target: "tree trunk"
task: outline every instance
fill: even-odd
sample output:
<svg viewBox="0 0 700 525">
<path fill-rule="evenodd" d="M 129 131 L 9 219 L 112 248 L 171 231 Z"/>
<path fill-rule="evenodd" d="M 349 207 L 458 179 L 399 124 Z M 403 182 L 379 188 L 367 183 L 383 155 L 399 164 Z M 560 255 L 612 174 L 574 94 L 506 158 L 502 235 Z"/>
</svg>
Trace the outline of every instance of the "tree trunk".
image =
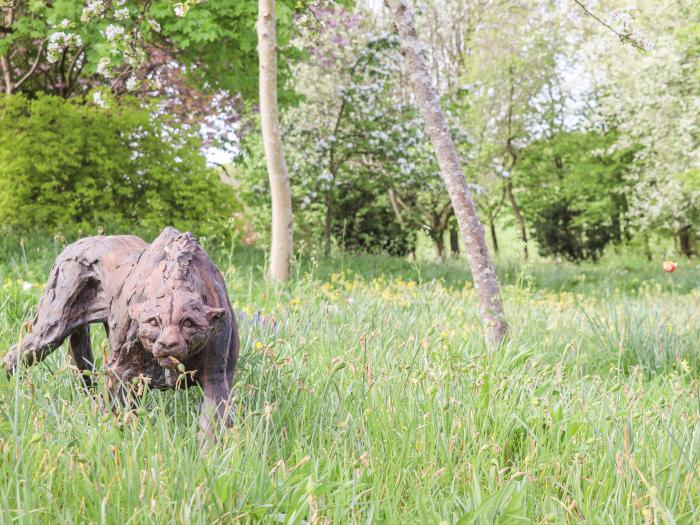
<svg viewBox="0 0 700 525">
<path fill-rule="evenodd" d="M 492 242 L 494 253 L 498 253 L 499 252 L 499 248 L 498 244 L 496 231 L 494 221 L 490 221 L 489 223 Z"/>
<path fill-rule="evenodd" d="M 399 203 L 397 198 L 396 193 L 393 189 L 389 189 L 388 192 L 389 199 L 396 218 L 398 223 L 403 227 L 405 225 L 404 222 Z"/>
<path fill-rule="evenodd" d="M 650 239 L 648 234 L 645 230 L 642 234 L 643 251 L 646 258 L 650 263 L 653 259 L 650 243 Z"/>
<path fill-rule="evenodd" d="M 689 226 L 685 226 L 679 231 L 678 238 L 679 236 L 680 252 L 681 254 L 687 257 L 692 257 L 694 253 L 693 244 L 691 234 L 692 228 Z"/>
<path fill-rule="evenodd" d="M 475 205 L 467 185 L 453 141 L 440 105 L 438 95 L 434 88 L 423 57 L 421 44 L 417 37 L 413 17 L 405 0 L 385 0 L 385 4 L 390 7 L 399 36 L 401 51 L 404 57 L 418 107 L 425 122 L 450 198 L 464 241 L 465 248 L 473 277 L 487 342 L 490 348 L 498 348 L 506 336 L 507 329 L 497 277 L 489 254 L 484 235 L 484 230 L 478 218 Z"/>
<path fill-rule="evenodd" d="M 513 142 L 512 120 L 513 116 L 514 92 L 515 88 L 514 69 L 512 65 L 509 68 L 509 82 L 510 86 L 509 93 L 509 100 L 507 121 L 508 137 L 506 143 L 506 152 L 511 156 L 510 176 L 506 182 L 506 189 L 510 204 L 518 222 L 520 230 L 520 234 L 523 245 L 523 255 L 526 262 L 529 255 L 528 251 L 526 226 L 523 215 L 513 193 L 512 177 L 518 158 L 518 154 L 514 147 Z"/>
<path fill-rule="evenodd" d="M 326 210 L 324 230 L 324 256 L 329 257 L 331 253 L 332 233 L 332 225 L 333 217 L 332 200 L 329 193 L 326 197 Z"/>
<path fill-rule="evenodd" d="M 11 74 L 11 67 L 5 55 L 0 58 L 0 66 L 3 72 L 3 81 L 5 94 L 8 98 L 12 94 L 13 90 L 13 86 Z"/>
<path fill-rule="evenodd" d="M 437 257 L 440 262 L 444 262 L 445 258 L 445 245 L 443 231 L 438 234 L 430 235 L 434 243 Z"/>
<path fill-rule="evenodd" d="M 509 179 L 506 184 L 506 189 L 510 204 L 519 225 L 520 235 L 523 245 L 523 255 L 525 260 L 527 261 L 529 256 L 528 247 L 528 240 L 526 227 L 524 217 L 515 198 L 513 191 L 512 183 Z"/>
<path fill-rule="evenodd" d="M 5 95 L 8 97 L 12 95 L 13 91 L 12 70 L 11 71 L 12 66 L 8 58 L 10 49 L 8 49 L 6 55 L 0 56 L 0 67 L 2 68 L 3 76 L 3 80 Z M 11 30 L 14 22 L 14 11 L 13 2 L 9 2 L 11 3 L 5 7 L 6 11 L 3 23 L 8 30 Z"/>
<path fill-rule="evenodd" d="M 459 235 L 458 224 L 454 221 L 452 221 L 450 226 L 449 235 L 451 254 L 455 258 L 459 256 L 460 252 L 459 239 Z"/>
<path fill-rule="evenodd" d="M 293 248 L 291 191 L 288 173 L 284 157 L 279 123 L 277 97 L 277 69 L 275 19 L 275 0 L 259 0 L 258 24 L 257 22 L 260 84 L 260 111 L 262 134 L 271 192 L 272 208 L 272 235 L 270 261 L 270 277 L 275 280 L 286 281 L 289 277 L 289 267 Z"/>
</svg>

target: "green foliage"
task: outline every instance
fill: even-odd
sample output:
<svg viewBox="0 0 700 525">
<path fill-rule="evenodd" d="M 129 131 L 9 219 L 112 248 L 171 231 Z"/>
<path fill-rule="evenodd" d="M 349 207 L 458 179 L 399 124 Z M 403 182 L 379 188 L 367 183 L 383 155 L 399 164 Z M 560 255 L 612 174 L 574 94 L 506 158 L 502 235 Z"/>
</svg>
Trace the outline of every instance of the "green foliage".
<svg viewBox="0 0 700 525">
<path fill-rule="evenodd" d="M 108 232 L 124 231 L 137 227 L 153 233 L 165 225 L 207 233 L 223 233 L 226 229 L 225 222 L 237 208 L 233 190 L 222 183 L 214 172 L 208 168 L 199 150 L 200 144 L 196 136 L 173 123 L 153 116 L 149 111 L 124 104 L 104 109 L 47 95 L 31 100 L 19 95 L 0 100 L 0 220 L 5 230 L 25 231 L 39 229 L 70 234 L 76 231 L 91 232 L 101 225 Z"/>
<path fill-rule="evenodd" d="M 318 88 L 316 96 L 307 96 L 295 107 L 283 112 L 284 149 L 291 180 L 294 204 L 295 238 L 305 240 L 316 247 L 322 238 L 328 248 L 332 242 L 346 249 L 405 255 L 415 249 L 416 233 L 426 226 L 442 235 L 447 226 L 451 208 L 423 123 L 413 105 L 395 100 L 401 60 L 395 36 L 388 33 L 360 33 L 358 16 L 341 10 L 324 11 L 321 20 L 337 31 L 314 51 L 321 64 L 311 63 L 300 68 L 300 84 L 312 83 L 308 91 Z M 241 182 L 241 192 L 246 203 L 262 221 L 256 227 L 264 231 L 269 228 L 269 193 L 260 135 L 256 125 L 244 138 L 242 152 L 235 164 L 235 178 Z M 390 189 L 396 196 L 396 207 L 392 207 L 389 198 Z"/>
<path fill-rule="evenodd" d="M 376 192 L 366 191 L 361 185 L 340 185 L 340 198 L 336 201 L 337 218 L 333 225 L 333 234 L 342 249 L 350 251 L 362 251 L 368 253 L 383 253 L 399 256 L 405 256 L 414 251 L 416 247 L 416 230 L 399 224 L 391 208 L 386 191 L 382 192 Z"/>
<path fill-rule="evenodd" d="M 557 134 L 553 138 L 533 143 L 524 150 L 513 175 L 523 210 L 543 255 L 560 255 L 572 260 L 597 259 L 608 243 L 622 240 L 625 233 L 625 214 L 627 207 L 625 192 L 630 187 L 624 176 L 632 158 L 631 151 L 611 149 L 617 137 L 612 133 L 605 135 L 594 132 L 566 132 Z"/>
<path fill-rule="evenodd" d="M 174 8 L 176 3 L 170 0 L 157 0 L 146 3 L 130 0 L 119 2 L 59 0 L 53 2 L 22 2 L 14 8 L 11 25 L 0 39 L 0 55 L 9 59 L 13 76 L 18 77 L 29 71 L 37 54 L 42 56 L 38 67 L 20 89 L 29 93 L 46 92 L 68 96 L 81 95 L 79 77 L 83 84 L 116 86 L 113 78 L 134 71 L 156 69 L 164 64 L 150 61 L 149 53 L 157 49 L 184 67 L 186 76 L 195 85 L 205 90 L 223 90 L 233 95 L 238 93 L 251 102 L 257 99 L 258 69 L 256 22 L 258 7 L 256 2 L 235 2 L 216 0 L 198 3 L 183 16 L 177 16 Z M 280 99 L 284 104 L 294 101 L 293 91 L 288 83 L 291 63 L 300 56 L 299 50 L 291 44 L 294 14 L 303 7 L 293 0 L 277 1 L 277 39 L 279 47 L 279 73 Z M 54 58 L 49 60 L 50 45 L 37 45 L 61 33 L 69 35 L 69 45 L 56 48 Z M 101 60 L 107 62 L 108 74 L 101 72 L 98 66 Z M 116 37 L 110 35 L 109 29 L 119 31 Z"/>
<path fill-rule="evenodd" d="M 188 71 L 189 76 L 199 84 L 224 90 L 230 93 L 241 93 L 246 100 L 255 101 L 258 95 L 258 64 L 256 24 L 258 13 L 258 2 L 233 2 L 226 0 L 209 0 L 198 4 L 182 17 L 175 16 L 172 0 L 160 0 L 154 2 L 150 11 L 162 27 L 162 39 L 178 50 L 177 57 L 185 64 L 194 64 L 199 66 Z M 290 62 L 299 57 L 299 51 L 290 44 L 295 10 L 300 8 L 294 0 L 276 1 L 276 38 L 279 49 L 278 64 L 279 86 L 278 97 L 283 104 L 294 100 L 289 82 Z"/>
</svg>

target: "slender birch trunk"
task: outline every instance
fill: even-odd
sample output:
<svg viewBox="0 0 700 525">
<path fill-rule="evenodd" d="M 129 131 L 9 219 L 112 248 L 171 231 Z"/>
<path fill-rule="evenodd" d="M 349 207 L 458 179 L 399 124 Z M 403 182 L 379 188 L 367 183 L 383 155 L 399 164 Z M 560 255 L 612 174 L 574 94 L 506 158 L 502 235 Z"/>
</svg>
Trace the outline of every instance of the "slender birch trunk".
<svg viewBox="0 0 700 525">
<path fill-rule="evenodd" d="M 422 52 L 422 45 L 418 39 L 412 14 L 405 0 L 385 0 L 385 4 L 391 10 L 399 37 L 401 50 L 404 57 L 418 107 L 426 124 L 436 155 L 464 241 L 466 251 L 476 290 L 487 343 L 492 349 L 498 347 L 506 336 L 507 328 L 497 277 L 486 244 L 483 227 L 478 218 L 475 205 L 465 179 L 455 147 L 444 114 L 441 109 L 437 92 L 434 88 Z"/>
<path fill-rule="evenodd" d="M 6 57 L 3 55 L 0 59 L 0 67 L 3 73 L 3 79 L 5 95 L 8 97 L 12 95 L 13 90 L 13 86 L 11 72 L 11 67 Z"/>
<path fill-rule="evenodd" d="M 8 55 L 0 56 L 0 67 L 2 70 L 5 95 L 8 97 L 12 95 L 14 86 L 13 86 L 11 65 L 9 59 L 8 61 L 9 50 L 7 50 Z M 6 7 L 6 13 L 3 21 L 5 28 L 11 29 L 14 22 L 14 8 L 12 3 Z"/>
<path fill-rule="evenodd" d="M 524 217 L 515 197 L 513 190 L 512 176 L 518 159 L 518 154 L 513 144 L 514 137 L 512 130 L 514 95 L 515 84 L 514 81 L 514 69 L 511 65 L 509 69 L 509 79 L 510 83 L 509 96 L 508 115 L 507 119 L 508 137 L 506 143 L 506 152 L 511 158 L 511 162 L 509 170 L 510 175 L 506 183 L 506 190 L 510 204 L 520 228 L 520 234 L 523 245 L 523 252 L 524 260 L 527 261 L 529 257 L 527 231 Z"/>
<path fill-rule="evenodd" d="M 271 193 L 272 207 L 272 233 L 270 261 L 270 277 L 275 280 L 286 281 L 289 277 L 289 267 L 293 248 L 291 191 L 288 173 L 284 157 L 279 122 L 277 96 L 277 66 L 275 20 L 275 0 L 259 0 L 259 9 L 257 26 L 258 38 L 261 127 Z"/>
</svg>

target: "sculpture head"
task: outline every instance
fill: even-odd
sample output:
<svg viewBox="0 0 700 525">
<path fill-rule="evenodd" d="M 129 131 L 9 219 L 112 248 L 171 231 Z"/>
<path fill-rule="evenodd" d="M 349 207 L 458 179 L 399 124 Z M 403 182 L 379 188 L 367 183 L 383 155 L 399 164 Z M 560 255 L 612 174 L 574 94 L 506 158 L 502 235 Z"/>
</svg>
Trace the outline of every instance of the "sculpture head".
<svg viewBox="0 0 700 525">
<path fill-rule="evenodd" d="M 138 337 L 146 350 L 152 354 L 162 368 L 177 369 L 179 363 L 196 354 L 204 347 L 209 340 L 217 335 L 223 325 L 225 318 L 225 310 L 221 308 L 213 308 L 204 304 L 196 294 L 183 290 L 173 290 L 169 293 L 163 294 L 156 298 L 149 298 L 132 309 L 132 317 L 138 324 Z"/>
</svg>

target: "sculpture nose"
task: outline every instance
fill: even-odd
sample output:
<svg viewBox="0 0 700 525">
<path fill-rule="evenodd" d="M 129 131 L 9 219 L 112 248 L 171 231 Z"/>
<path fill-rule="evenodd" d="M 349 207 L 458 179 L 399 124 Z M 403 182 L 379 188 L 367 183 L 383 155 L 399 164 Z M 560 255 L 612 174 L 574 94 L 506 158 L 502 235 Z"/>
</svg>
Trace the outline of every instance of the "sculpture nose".
<svg viewBox="0 0 700 525">
<path fill-rule="evenodd" d="M 175 340 L 170 340 L 172 341 L 167 341 L 161 342 L 160 347 L 165 350 L 168 351 L 173 349 L 177 347 L 179 343 Z"/>
<path fill-rule="evenodd" d="M 178 334 L 174 330 L 166 329 L 156 343 L 154 347 L 154 354 L 156 357 L 167 356 L 175 354 L 180 345 Z"/>
</svg>

